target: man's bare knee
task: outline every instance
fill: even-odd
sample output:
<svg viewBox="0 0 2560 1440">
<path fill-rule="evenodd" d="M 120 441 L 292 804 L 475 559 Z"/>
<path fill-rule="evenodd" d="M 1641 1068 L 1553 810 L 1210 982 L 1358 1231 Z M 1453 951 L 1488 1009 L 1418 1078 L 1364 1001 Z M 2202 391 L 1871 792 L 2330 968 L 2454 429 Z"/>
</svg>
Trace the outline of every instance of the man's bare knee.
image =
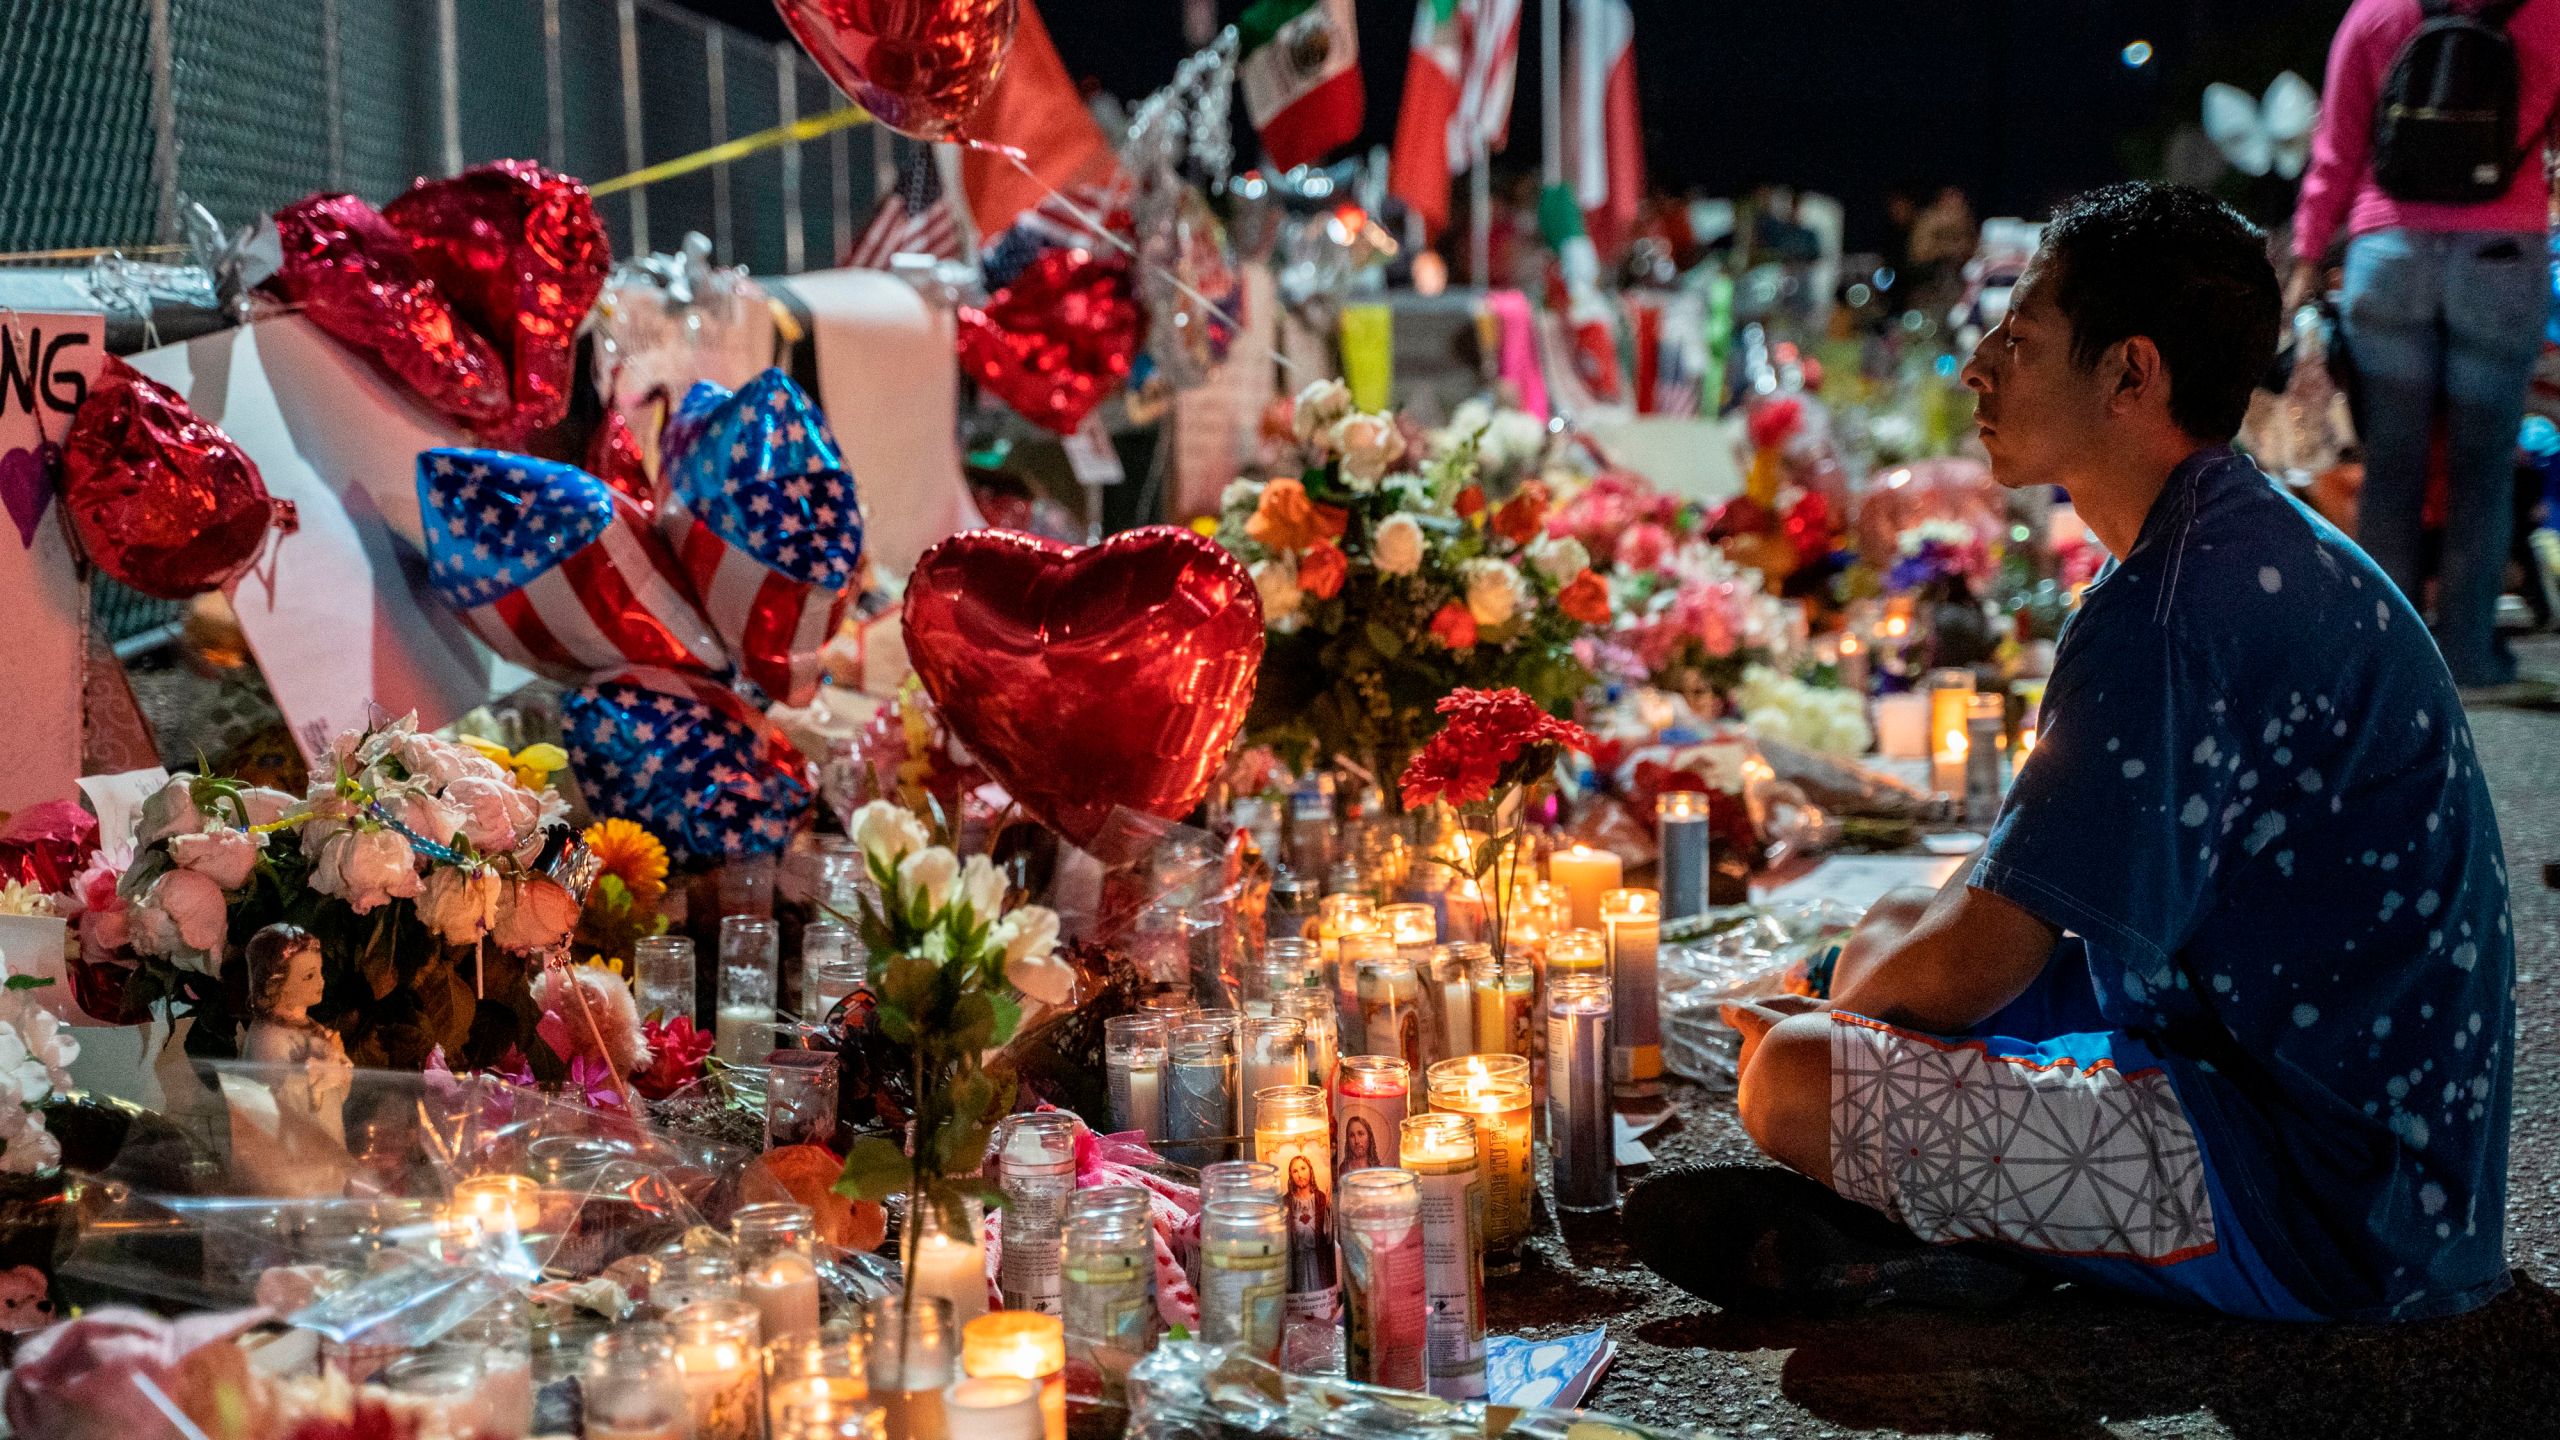
<svg viewBox="0 0 2560 1440">
<path fill-rule="evenodd" d="M 1823 1183 L 1829 1183 L 1830 1019 L 1818 1014 L 1791 1017 L 1767 1031 L 1739 1080 L 1738 1107 L 1743 1126 L 1763 1151 L 1787 1166 Z"/>
</svg>

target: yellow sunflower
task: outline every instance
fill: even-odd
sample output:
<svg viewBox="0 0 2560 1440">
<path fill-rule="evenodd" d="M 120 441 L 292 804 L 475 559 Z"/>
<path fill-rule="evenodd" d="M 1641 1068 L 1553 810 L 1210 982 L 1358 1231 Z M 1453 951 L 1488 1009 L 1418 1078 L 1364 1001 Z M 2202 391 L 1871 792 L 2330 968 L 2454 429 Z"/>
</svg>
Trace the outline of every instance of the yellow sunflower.
<svg viewBox="0 0 2560 1440">
<path fill-rule="evenodd" d="M 638 905 L 654 906 L 665 893 L 669 862 L 667 850 L 655 836 L 635 822 L 618 818 L 605 820 L 589 827 L 581 837 L 600 862 L 600 874 L 618 877 Z"/>
</svg>

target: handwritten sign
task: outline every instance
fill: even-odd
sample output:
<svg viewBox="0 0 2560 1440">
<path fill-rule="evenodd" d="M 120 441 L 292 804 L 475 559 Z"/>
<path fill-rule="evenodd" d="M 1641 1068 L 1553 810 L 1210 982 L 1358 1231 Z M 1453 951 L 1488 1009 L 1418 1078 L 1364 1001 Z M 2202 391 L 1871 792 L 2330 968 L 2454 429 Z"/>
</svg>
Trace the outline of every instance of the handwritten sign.
<svg viewBox="0 0 2560 1440">
<path fill-rule="evenodd" d="M 0 310 L 0 616 L 8 616 L 10 641 L 0 667 L 0 701 L 10 718 L 10 744 L 0 748 L 0 812 L 71 794 L 81 767 L 81 702 L 86 653 L 87 592 L 57 500 L 59 449 L 77 409 L 104 363 L 104 320 L 99 314 L 47 314 Z"/>
</svg>

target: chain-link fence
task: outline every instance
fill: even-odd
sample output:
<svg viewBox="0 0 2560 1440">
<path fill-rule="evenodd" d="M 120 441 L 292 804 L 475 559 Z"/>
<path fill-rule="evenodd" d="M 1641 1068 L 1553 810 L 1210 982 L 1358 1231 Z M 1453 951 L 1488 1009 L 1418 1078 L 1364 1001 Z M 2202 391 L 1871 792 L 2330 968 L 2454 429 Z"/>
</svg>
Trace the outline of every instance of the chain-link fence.
<svg viewBox="0 0 2560 1440">
<path fill-rule="evenodd" d="M 132 248 L 178 240 L 181 205 L 193 200 L 234 226 L 316 190 L 345 189 L 381 203 L 420 177 L 499 157 L 530 157 L 594 182 L 845 104 L 803 54 L 652 0 L 32 0 L 11 6 L 0 45 L 0 253 L 108 246 Z M 887 158 L 873 132 L 856 128 L 599 201 L 619 254 L 671 249 L 688 229 L 713 237 L 718 259 L 772 274 L 830 264 L 867 212 Z"/>
</svg>

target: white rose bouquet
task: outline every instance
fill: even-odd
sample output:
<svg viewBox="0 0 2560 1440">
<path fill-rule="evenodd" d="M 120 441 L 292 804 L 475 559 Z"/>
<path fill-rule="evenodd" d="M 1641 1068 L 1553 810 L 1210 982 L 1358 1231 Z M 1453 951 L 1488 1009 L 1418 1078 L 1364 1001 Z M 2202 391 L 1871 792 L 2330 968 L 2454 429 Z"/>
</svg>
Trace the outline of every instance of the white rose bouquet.
<svg viewBox="0 0 2560 1440">
<path fill-rule="evenodd" d="M 914 1205 L 936 1205 L 956 1217 L 977 1182 L 953 1178 L 976 1168 L 1012 1095 L 983 1068 L 983 1056 L 1012 1037 L 1022 1021 L 1024 1000 L 1049 1007 L 1074 1000 L 1075 972 L 1056 953 L 1059 917 L 1038 904 L 1007 907 L 1008 881 L 985 855 L 960 858 L 913 813 L 893 803 L 873 800 L 848 817 L 871 886 L 852 917 L 869 952 L 868 978 L 882 1035 L 905 1051 L 913 1103 L 911 1150 L 883 1137 L 862 1140 L 851 1149 L 838 1189 L 859 1199 L 877 1200 L 904 1190 Z"/>
<path fill-rule="evenodd" d="M 314 1013 L 341 1033 L 356 1063 L 418 1069 L 439 1044 L 458 1063 L 479 1063 L 535 1038 L 527 965 L 568 939 L 579 919 L 580 903 L 538 866 L 567 807 L 543 778 L 566 760 L 555 748 L 537 747 L 520 755 L 419 733 L 412 718 L 340 736 L 316 763 L 312 786 L 302 798 L 216 776 L 177 774 L 145 802 L 136 816 L 133 860 L 114 887 L 125 906 L 126 942 L 143 963 L 127 983 L 128 1006 L 172 997 L 198 1018 L 190 1043 L 202 1054 L 227 1054 L 242 1022 L 223 970 L 252 934 L 269 923 L 294 923 L 320 937 L 328 962 L 327 999 Z"/>
</svg>

